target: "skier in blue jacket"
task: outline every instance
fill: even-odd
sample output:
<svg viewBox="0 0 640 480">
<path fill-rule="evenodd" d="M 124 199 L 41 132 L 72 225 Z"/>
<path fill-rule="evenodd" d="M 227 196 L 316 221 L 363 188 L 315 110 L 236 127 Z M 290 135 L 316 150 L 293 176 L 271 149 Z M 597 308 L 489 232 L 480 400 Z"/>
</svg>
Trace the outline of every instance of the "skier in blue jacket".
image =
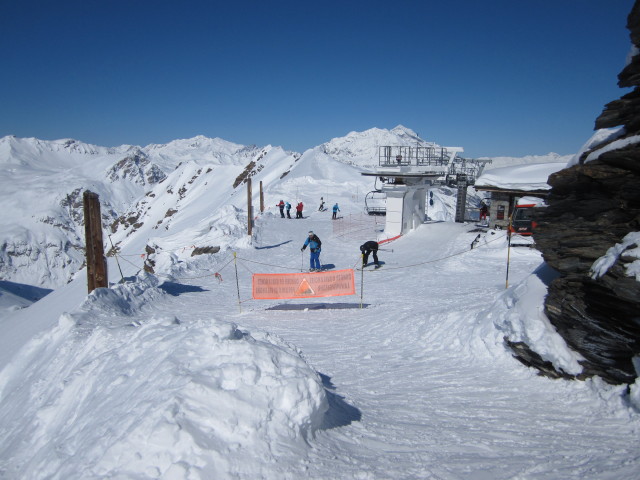
<svg viewBox="0 0 640 480">
<path fill-rule="evenodd" d="M 310 271 L 321 271 L 321 266 L 319 260 L 321 249 L 321 240 L 315 235 L 313 231 L 309 231 L 308 237 L 305 241 L 301 249 L 303 252 L 308 245 L 310 249 Z"/>
<path fill-rule="evenodd" d="M 332 219 L 336 219 L 337 213 L 338 212 L 340 211 L 338 204 L 339 203 L 335 203 L 333 207 L 333 212 Z"/>
</svg>

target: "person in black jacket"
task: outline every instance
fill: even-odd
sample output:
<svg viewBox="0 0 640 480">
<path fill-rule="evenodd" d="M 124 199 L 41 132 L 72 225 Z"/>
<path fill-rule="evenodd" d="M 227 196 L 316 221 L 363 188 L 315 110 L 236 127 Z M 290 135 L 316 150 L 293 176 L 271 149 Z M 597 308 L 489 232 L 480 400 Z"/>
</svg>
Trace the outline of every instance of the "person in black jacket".
<svg viewBox="0 0 640 480">
<path fill-rule="evenodd" d="M 376 267 L 380 266 L 378 258 L 377 253 L 379 246 L 378 242 L 372 241 L 368 241 L 360 246 L 360 250 L 363 256 L 363 262 L 362 266 L 365 267 L 368 262 L 369 255 L 372 254 Z"/>
</svg>

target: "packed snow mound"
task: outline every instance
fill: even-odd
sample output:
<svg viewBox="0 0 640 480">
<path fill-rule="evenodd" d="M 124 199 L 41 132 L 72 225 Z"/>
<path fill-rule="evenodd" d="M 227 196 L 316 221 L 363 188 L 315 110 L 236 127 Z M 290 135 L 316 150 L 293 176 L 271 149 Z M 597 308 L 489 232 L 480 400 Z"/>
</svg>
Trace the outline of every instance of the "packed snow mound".
<svg viewBox="0 0 640 480">
<path fill-rule="evenodd" d="M 479 314 L 481 328 L 477 329 L 478 334 L 476 338 L 481 339 L 488 344 L 493 344 L 493 350 L 504 343 L 504 337 L 513 342 L 522 342 L 533 347 L 534 351 L 554 366 L 556 370 L 578 376 L 582 371 L 582 367 L 579 363 L 582 359 L 581 355 L 569 348 L 564 340 L 557 332 L 544 312 L 542 307 L 547 293 L 547 286 L 556 274 L 549 267 L 542 265 L 531 275 L 499 296 L 490 308 Z"/>
<path fill-rule="evenodd" d="M 282 451 L 297 450 L 320 427 L 329 404 L 320 378 L 292 347 L 270 334 L 250 334 L 231 323 L 205 317 L 183 323 L 178 317 L 153 314 L 145 306 L 166 293 L 154 285 L 153 276 L 114 289 L 96 289 L 76 312 L 61 315 L 57 327 L 33 339 L 0 373 L 0 426 L 0 472 L 8 478 L 54 478 L 58 479 L 115 478 L 227 478 L 231 471 L 243 476 L 256 473 L 252 461 L 250 470 L 245 472 L 246 457 L 263 458 L 268 465 Z M 29 442 L 15 441 L 28 438 Z"/>
</svg>

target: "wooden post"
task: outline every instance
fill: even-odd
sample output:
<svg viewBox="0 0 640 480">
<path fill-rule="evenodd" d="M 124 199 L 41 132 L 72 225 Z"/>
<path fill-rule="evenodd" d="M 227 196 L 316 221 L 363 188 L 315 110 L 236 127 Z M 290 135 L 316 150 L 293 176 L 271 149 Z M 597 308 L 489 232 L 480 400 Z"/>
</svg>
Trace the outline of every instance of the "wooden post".
<svg viewBox="0 0 640 480">
<path fill-rule="evenodd" d="M 250 237 L 252 234 L 252 194 L 251 177 L 247 177 L 247 198 L 248 220 L 248 229 L 247 233 Z"/>
<path fill-rule="evenodd" d="M 87 269 L 88 291 L 90 293 L 97 288 L 108 287 L 108 279 L 106 259 L 104 253 L 99 196 L 91 191 L 86 190 L 83 195 L 84 216 L 85 224 L 85 244 Z"/>
<path fill-rule="evenodd" d="M 264 203 L 263 184 L 261 180 L 260 183 L 260 212 L 263 213 L 264 211 Z"/>
</svg>

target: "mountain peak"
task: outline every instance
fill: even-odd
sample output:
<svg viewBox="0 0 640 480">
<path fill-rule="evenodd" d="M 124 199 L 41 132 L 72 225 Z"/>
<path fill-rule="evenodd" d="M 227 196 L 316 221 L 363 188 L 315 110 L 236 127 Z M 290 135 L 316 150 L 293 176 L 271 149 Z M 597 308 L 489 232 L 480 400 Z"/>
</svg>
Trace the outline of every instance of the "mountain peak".
<svg viewBox="0 0 640 480">
<path fill-rule="evenodd" d="M 417 133 L 411 129 L 402 125 L 398 125 L 392 129 L 391 132 L 397 135 L 402 136 L 406 135 L 407 136 L 414 138 L 419 138 Z"/>
</svg>

